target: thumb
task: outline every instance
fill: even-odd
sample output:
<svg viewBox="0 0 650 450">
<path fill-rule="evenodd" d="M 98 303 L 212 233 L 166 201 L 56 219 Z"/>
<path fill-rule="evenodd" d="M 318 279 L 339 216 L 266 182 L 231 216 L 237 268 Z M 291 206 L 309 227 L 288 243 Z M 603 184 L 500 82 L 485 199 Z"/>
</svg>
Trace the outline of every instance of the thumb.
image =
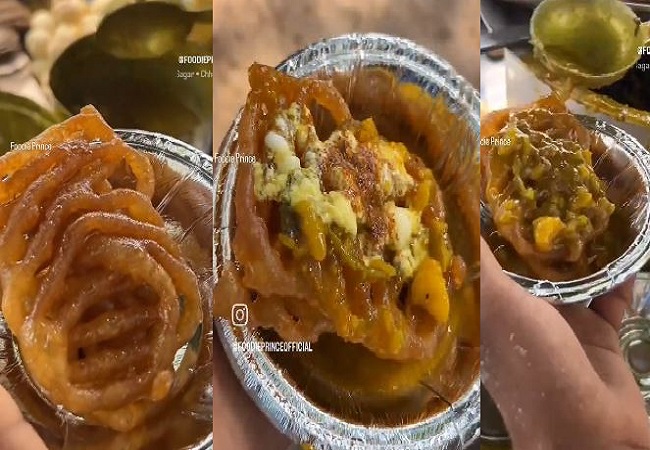
<svg viewBox="0 0 650 450">
<path fill-rule="evenodd" d="M 601 383 L 584 350 L 569 325 L 552 305 L 531 295 L 505 274 L 492 254 L 487 244 L 481 240 L 481 357 L 483 381 L 503 415 L 508 429 L 549 429 L 543 425 L 558 418 L 548 417 L 548 407 L 565 402 L 582 404 L 599 389 Z M 527 409 L 524 415 L 521 409 Z"/>
<path fill-rule="evenodd" d="M 32 426 L 25 421 L 23 416 L 13 399 L 4 388 L 0 386 L 0 416 L 0 450 L 18 450 L 26 448 L 36 450 L 46 450 L 46 447 Z"/>
<path fill-rule="evenodd" d="M 557 378 L 570 378 L 574 376 L 584 375 L 586 368 L 590 367 L 589 361 L 571 328 L 554 307 L 545 301 L 531 295 L 504 273 L 483 239 L 481 245 L 481 320 L 482 362 L 489 377 L 493 373 L 501 378 L 525 380 L 534 379 L 541 384 L 550 379 L 554 384 Z M 548 364 L 552 356 L 553 364 Z"/>
<path fill-rule="evenodd" d="M 583 347 L 592 365 L 604 383 L 613 389 L 638 389 L 620 348 L 618 332 L 624 312 L 631 302 L 633 294 L 633 279 L 628 281 L 609 293 L 594 300 L 589 309 L 579 305 L 570 305 L 558 308 L 562 315 L 571 326 L 577 338 Z"/>
</svg>

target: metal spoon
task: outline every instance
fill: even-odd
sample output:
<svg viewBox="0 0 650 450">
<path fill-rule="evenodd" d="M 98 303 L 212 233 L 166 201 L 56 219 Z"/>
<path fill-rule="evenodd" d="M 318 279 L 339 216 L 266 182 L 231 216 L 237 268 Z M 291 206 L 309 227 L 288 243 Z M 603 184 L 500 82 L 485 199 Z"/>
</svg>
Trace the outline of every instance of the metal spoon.
<svg viewBox="0 0 650 450">
<path fill-rule="evenodd" d="M 212 11 L 190 12 L 168 2 L 155 2 L 137 3 L 124 7 L 105 17 L 97 30 L 96 37 L 98 45 L 101 49 L 114 56 L 123 59 L 142 59 L 157 58 L 182 45 L 186 40 L 196 22 L 204 22 L 208 23 L 212 21 Z"/>
<path fill-rule="evenodd" d="M 591 89 L 606 86 L 622 78 L 637 62 L 641 55 L 641 49 L 650 39 L 650 22 L 643 24 L 629 6 L 617 0 L 543 0 L 535 10 L 531 19 L 530 30 L 535 55 L 551 72 L 571 79 L 574 83 Z"/>
</svg>

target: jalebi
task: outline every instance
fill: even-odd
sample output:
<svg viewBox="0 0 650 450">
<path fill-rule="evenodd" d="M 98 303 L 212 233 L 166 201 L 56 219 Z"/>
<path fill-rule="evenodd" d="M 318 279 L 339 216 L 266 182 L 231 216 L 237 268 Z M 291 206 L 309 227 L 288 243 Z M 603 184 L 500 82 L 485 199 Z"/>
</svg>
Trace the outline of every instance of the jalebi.
<svg viewBox="0 0 650 450">
<path fill-rule="evenodd" d="M 176 376 L 173 363 L 176 352 L 194 336 L 202 321 L 200 296 L 196 276 L 184 259 L 180 248 L 165 228 L 165 221 L 152 205 L 155 177 L 148 157 L 131 148 L 119 139 L 94 108 L 85 106 L 80 114 L 46 131 L 28 143 L 0 158 L 0 287 L 2 312 L 17 341 L 21 357 L 31 379 L 50 402 L 93 423 L 121 431 L 130 430 L 142 423 L 161 402 L 179 390 L 187 379 Z"/>
</svg>

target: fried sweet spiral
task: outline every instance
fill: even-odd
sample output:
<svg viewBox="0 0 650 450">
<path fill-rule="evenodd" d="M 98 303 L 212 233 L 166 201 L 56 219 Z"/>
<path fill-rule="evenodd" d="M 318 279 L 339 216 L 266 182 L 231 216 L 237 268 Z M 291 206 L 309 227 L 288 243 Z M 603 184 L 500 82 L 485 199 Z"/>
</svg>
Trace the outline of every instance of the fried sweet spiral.
<svg viewBox="0 0 650 450">
<path fill-rule="evenodd" d="M 184 259 L 180 248 L 165 228 L 165 221 L 152 205 L 155 177 L 149 158 L 123 143 L 93 107 L 86 107 L 76 116 L 48 130 L 25 145 L 26 150 L 11 152 L 0 158 L 0 287 L 3 315 L 17 341 L 22 359 L 31 379 L 49 401 L 94 423 L 120 431 L 130 430 L 140 424 L 187 380 L 175 373 L 173 363 L 176 352 L 194 336 L 201 322 L 201 302 L 196 276 Z"/>
<path fill-rule="evenodd" d="M 321 224 L 309 224 L 303 220 L 303 236 L 312 233 L 307 247 L 325 249 L 313 257 L 287 252 L 278 223 L 283 207 L 276 202 L 261 200 L 256 196 L 253 165 L 239 164 L 235 196 L 236 229 L 232 246 L 236 261 L 225 266 L 215 290 L 216 314 L 228 318 L 233 303 L 246 303 L 249 307 L 249 325 L 275 330 L 285 340 L 317 340 L 322 333 L 334 333 L 348 342 L 361 344 L 381 358 L 400 360 L 430 358 L 444 347 L 449 334 L 445 311 L 440 312 L 433 304 L 455 289 L 453 279 L 462 284 L 464 264 L 459 256 L 452 256 L 444 218 L 444 207 L 439 189 L 432 176 L 423 183 L 422 174 L 429 170 L 403 147 L 406 168 L 418 184 L 407 194 L 416 197 L 418 191 L 427 203 L 422 214 L 423 225 L 432 229 L 431 247 L 444 248 L 445 257 L 436 257 L 434 249 L 426 265 L 441 282 L 419 303 L 413 300 L 414 294 L 431 286 L 426 279 L 415 282 L 398 274 L 383 261 L 379 268 L 393 274 L 375 277 L 368 275 L 357 250 L 361 243 L 342 239 L 337 231 L 325 231 Z M 269 67 L 254 64 L 249 71 L 251 88 L 239 127 L 238 153 L 266 163 L 265 140 L 277 124 L 278 114 L 296 104 L 301 108 L 312 108 L 315 104 L 329 113 L 336 130 L 352 130 L 364 146 L 380 140 L 371 121 L 358 122 L 354 120 L 344 99 L 331 82 L 312 78 L 295 78 L 280 73 Z M 362 171 L 364 167 L 374 170 L 376 160 L 356 155 L 356 162 L 349 151 L 339 148 L 338 159 L 331 166 L 325 163 L 320 167 L 326 179 L 330 168 L 345 167 L 347 192 L 359 192 L 358 198 L 370 199 L 366 205 L 377 206 L 373 193 L 379 190 Z M 379 237 L 385 224 L 378 213 L 375 221 L 366 224 Z M 324 180 L 325 192 L 329 190 Z"/>
<path fill-rule="evenodd" d="M 537 276 L 555 280 L 572 279 L 588 275 L 594 268 L 596 242 L 607 231 L 615 206 L 607 197 L 606 183 L 598 177 L 594 169 L 594 152 L 602 143 L 583 126 L 576 117 L 569 113 L 557 97 L 553 95 L 519 111 L 496 112 L 484 119 L 482 158 L 485 198 L 490 205 L 498 233 L 509 242 L 520 257 L 524 259 Z"/>
</svg>

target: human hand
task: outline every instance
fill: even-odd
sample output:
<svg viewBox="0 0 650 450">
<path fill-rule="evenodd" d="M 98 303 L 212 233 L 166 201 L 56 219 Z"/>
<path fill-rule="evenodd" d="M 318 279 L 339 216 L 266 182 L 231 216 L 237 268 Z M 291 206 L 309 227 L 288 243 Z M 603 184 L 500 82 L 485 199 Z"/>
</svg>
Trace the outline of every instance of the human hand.
<svg viewBox="0 0 650 450">
<path fill-rule="evenodd" d="M 30 424 L 26 422 L 21 412 L 11 396 L 1 385 L 0 388 L 0 450 L 21 450 L 25 449 L 36 450 L 45 450 L 46 447 L 44 443 Z"/>
<path fill-rule="evenodd" d="M 214 346 L 213 359 L 214 376 L 213 381 L 214 410 L 213 420 L 214 450 L 257 450 L 261 449 L 270 450 L 286 450 L 291 442 L 274 427 L 244 391 L 234 373 L 220 344 L 216 342 Z"/>
<path fill-rule="evenodd" d="M 554 306 L 529 294 L 503 272 L 486 243 L 481 241 L 481 356 L 483 382 L 501 412 L 515 449 L 558 450 L 562 449 L 619 450 L 650 450 L 650 427 L 640 391 L 619 347 L 618 330 L 625 310 L 631 302 L 633 282 L 628 282 L 609 294 L 594 300 L 588 309 L 580 305 Z"/>
</svg>

